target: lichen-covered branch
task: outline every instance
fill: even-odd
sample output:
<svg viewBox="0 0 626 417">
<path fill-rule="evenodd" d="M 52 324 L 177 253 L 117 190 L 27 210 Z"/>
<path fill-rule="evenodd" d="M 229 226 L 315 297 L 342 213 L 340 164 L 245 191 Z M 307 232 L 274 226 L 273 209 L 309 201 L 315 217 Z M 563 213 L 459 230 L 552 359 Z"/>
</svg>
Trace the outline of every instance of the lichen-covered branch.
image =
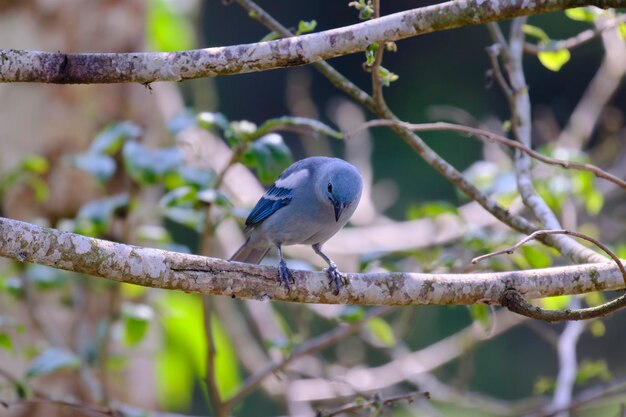
<svg viewBox="0 0 626 417">
<path fill-rule="evenodd" d="M 575 7 L 593 5 L 604 8 L 626 6 L 626 0 L 539 0 L 531 2 L 524 0 L 455 0 L 439 4 L 400 12 L 353 25 L 321 32 L 272 41 L 178 52 L 106 53 L 71 54 L 59 52 L 31 51 L 8 49 L 0 49 L 0 82 L 89 83 L 104 83 L 174 81 L 243 73 L 308 64 L 365 50 L 368 45 L 375 42 L 393 41 L 438 31 L 517 17 L 549 12 Z"/>
<path fill-rule="evenodd" d="M 245 264 L 212 258 L 128 245 L 90 238 L 0 217 L 0 256 L 144 286 L 180 290 L 188 292 L 252 299 L 266 299 L 310 303 L 389 305 L 499 303 L 506 291 L 512 289 L 527 298 L 534 298 L 565 294 L 578 294 L 601 290 L 616 290 L 624 287 L 622 276 L 614 263 L 589 264 L 536 270 L 495 273 L 456 274 L 387 273 L 348 274 L 351 283 L 336 296 L 328 286 L 326 273 L 293 270 L 296 283 L 289 292 L 277 284 L 277 270 L 273 267 Z"/>
</svg>

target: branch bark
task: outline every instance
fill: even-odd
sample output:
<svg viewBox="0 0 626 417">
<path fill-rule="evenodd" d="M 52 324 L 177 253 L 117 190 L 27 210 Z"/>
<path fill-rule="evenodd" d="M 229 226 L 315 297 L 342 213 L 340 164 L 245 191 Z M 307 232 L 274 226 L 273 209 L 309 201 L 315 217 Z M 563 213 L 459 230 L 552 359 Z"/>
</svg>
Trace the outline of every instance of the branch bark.
<svg viewBox="0 0 626 417">
<path fill-rule="evenodd" d="M 622 276 L 614 263 L 589 264 L 536 270 L 495 273 L 454 274 L 388 273 L 348 274 L 351 284 L 337 295 L 328 287 L 326 273 L 310 271 L 293 271 L 297 282 L 289 292 L 277 284 L 277 268 L 232 262 L 225 260 L 115 243 L 42 227 L 10 219 L 0 218 L 0 256 L 144 286 L 250 299 L 267 299 L 307 303 L 389 305 L 499 303 L 504 294 L 512 289 L 526 298 L 535 298 L 566 294 L 578 294 L 595 291 L 616 290 L 624 287 Z"/>
<path fill-rule="evenodd" d="M 370 44 L 377 42 L 394 41 L 433 32 L 517 17 L 562 10 L 574 7 L 594 5 L 603 8 L 626 6 L 625 0 L 539 0 L 532 2 L 524 0 L 456 0 L 434 5 L 405 11 L 349 26 L 311 34 L 265 42 L 176 52 L 102 53 L 73 54 L 54 52 L 0 49 L 0 82 L 85 83 L 110 83 L 133 82 L 146 84 L 158 81 L 180 81 L 190 79 L 243 73 L 303 65 L 362 51 Z"/>
</svg>

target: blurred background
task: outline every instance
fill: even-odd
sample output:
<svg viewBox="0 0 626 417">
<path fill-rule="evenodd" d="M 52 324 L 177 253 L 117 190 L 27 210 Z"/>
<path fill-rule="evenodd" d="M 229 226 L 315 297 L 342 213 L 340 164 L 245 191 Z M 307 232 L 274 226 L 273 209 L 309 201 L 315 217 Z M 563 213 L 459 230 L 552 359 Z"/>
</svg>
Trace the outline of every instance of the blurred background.
<svg viewBox="0 0 626 417">
<path fill-rule="evenodd" d="M 365 176 L 366 192 L 351 225 L 326 244 L 330 254 L 344 271 L 470 272 L 478 269 L 469 262 L 474 256 L 512 244 L 520 237 L 466 198 L 387 128 L 365 131 L 344 142 L 307 129 L 289 129 L 246 141 L 266 121 L 284 116 L 308 117 L 345 133 L 374 116 L 332 86 L 322 75 L 309 66 L 172 84 L 134 85 L 90 85 L 0 84 L 0 215 L 116 241 L 228 258 L 244 240 L 240 225 L 266 186 L 292 161 L 311 155 L 338 155 L 356 164 Z M 233 415 L 314 415 L 377 393 L 384 397 L 424 389 L 433 397 L 401 402 L 387 414 L 402 416 L 545 415 L 559 370 L 558 345 L 564 326 L 533 322 L 482 306 L 408 307 L 379 311 L 368 307 L 316 306 L 216 299 L 210 308 L 219 392 L 226 399 L 268 363 L 289 357 L 295 346 L 341 328 L 347 333 L 266 378 L 264 384 L 233 407 Z M 0 399 L 7 403 L 0 416 L 101 415 L 109 406 L 137 416 L 148 410 L 213 416 L 206 385 L 206 326 L 199 296 L 147 289 L 4 260 L 0 264 Z M 170 51 L 258 42 L 270 32 L 235 3 L 195 0 L 106 0 L 74 2 L 65 0 L 0 0 L 0 48 L 80 52 Z M 551 156 L 590 162 L 622 177 L 626 174 L 624 112 L 626 102 L 623 24 L 572 50 L 570 60 L 557 70 L 548 68 L 530 53 L 523 62 L 533 111 L 533 147 Z M 397 52 L 386 52 L 383 65 L 400 77 L 384 90 L 388 105 L 404 122 L 449 121 L 502 133 L 510 114 L 507 100 L 494 82 L 486 48 L 493 43 L 485 26 L 473 26 L 399 41 Z M 625 257 L 623 192 L 584 173 L 535 165 L 536 188 L 567 227 L 590 233 Z M 484 190 L 513 211 L 526 215 L 517 195 L 511 151 L 452 133 L 424 133 L 427 144 Z M 576 393 L 604 386 L 624 390 L 623 313 L 585 324 L 580 331 Z M 315 32 L 360 22 L 357 11 L 345 2 L 266 2 L 260 5 L 286 26 L 297 30 L 300 22 L 316 21 Z M 531 17 L 527 24 L 544 29 L 550 39 L 565 39 L 614 17 L 592 10 L 584 21 L 561 12 Z M 554 252 L 534 243 L 511 257 L 496 258 L 477 267 L 486 270 L 510 270 L 568 264 Z M 369 93 L 372 79 L 363 66 L 363 53 L 330 60 L 329 64 Z M 591 401 L 572 415 L 618 415 L 623 395 Z M 293 268 L 323 267 L 309 248 L 289 248 Z M 400 0 L 382 3 L 382 15 L 424 6 L 432 2 Z M 573 301 L 567 296 L 542 301 L 547 308 L 562 308 Z M 33 399 L 47 399 L 106 407 L 92 410 Z M 590 294 L 580 302 L 591 305 L 603 302 L 603 294 Z M 505 34 L 510 23 L 500 22 Z"/>
</svg>

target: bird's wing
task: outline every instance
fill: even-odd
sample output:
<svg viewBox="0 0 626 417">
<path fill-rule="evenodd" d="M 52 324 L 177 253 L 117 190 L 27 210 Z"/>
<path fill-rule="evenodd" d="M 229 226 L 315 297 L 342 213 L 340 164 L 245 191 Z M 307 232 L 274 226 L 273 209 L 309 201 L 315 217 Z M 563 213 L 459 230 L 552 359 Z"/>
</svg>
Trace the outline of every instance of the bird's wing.
<svg viewBox="0 0 626 417">
<path fill-rule="evenodd" d="M 246 221 L 246 227 L 251 227 L 261 222 L 277 211 L 291 202 L 293 195 L 293 189 L 301 185 L 309 177 L 310 173 L 309 169 L 294 164 L 281 175 L 277 180 L 264 194 L 251 212 Z"/>
<path fill-rule="evenodd" d="M 246 226 L 249 227 L 253 226 L 261 222 L 281 208 L 289 204 L 292 198 L 292 189 L 280 188 L 273 184 L 261 198 L 251 212 L 246 220 Z"/>
</svg>

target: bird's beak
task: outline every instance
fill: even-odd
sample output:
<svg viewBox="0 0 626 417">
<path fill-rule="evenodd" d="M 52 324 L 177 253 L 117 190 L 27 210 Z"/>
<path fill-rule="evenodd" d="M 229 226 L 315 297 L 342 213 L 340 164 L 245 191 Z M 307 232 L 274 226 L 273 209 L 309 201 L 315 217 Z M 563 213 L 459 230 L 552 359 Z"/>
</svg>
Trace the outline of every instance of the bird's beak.
<svg viewBox="0 0 626 417">
<path fill-rule="evenodd" d="M 339 219 L 343 211 L 347 206 L 347 204 L 338 201 L 334 201 L 333 203 L 336 221 L 338 222 Z"/>
</svg>

